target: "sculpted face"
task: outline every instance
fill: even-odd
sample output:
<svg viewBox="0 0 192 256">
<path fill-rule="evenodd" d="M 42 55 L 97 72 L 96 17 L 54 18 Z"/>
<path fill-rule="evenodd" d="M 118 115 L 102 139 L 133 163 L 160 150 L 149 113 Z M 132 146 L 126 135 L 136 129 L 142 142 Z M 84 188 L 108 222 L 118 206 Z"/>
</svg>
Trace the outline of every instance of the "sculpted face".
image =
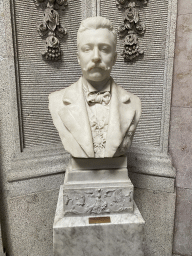
<svg viewBox="0 0 192 256">
<path fill-rule="evenodd" d="M 88 81 L 98 82 L 103 81 L 109 79 L 112 67 L 115 63 L 117 54 L 116 51 L 116 47 L 114 37 L 112 33 L 108 29 L 104 28 L 100 28 L 98 29 L 92 29 L 86 30 L 80 33 L 78 48 L 78 61 L 81 67 L 83 75 Z"/>
</svg>

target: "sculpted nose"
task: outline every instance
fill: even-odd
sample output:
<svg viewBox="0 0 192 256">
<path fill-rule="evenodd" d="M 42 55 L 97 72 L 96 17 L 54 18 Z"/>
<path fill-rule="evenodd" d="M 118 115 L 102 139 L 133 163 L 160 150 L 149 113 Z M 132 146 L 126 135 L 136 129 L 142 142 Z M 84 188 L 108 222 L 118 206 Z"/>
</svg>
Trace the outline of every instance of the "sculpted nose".
<svg viewBox="0 0 192 256">
<path fill-rule="evenodd" d="M 99 62 L 101 59 L 100 55 L 99 50 L 96 46 L 94 49 L 92 60 L 94 62 Z"/>
</svg>

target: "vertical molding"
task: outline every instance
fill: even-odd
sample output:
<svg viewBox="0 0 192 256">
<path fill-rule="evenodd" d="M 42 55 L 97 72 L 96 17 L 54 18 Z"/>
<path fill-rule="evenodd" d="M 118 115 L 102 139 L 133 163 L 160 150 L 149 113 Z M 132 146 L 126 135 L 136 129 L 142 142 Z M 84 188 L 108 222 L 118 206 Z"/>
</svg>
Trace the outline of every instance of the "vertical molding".
<svg viewBox="0 0 192 256">
<path fill-rule="evenodd" d="M 14 1 L 12 0 L 10 2 L 11 15 L 11 19 L 13 34 L 13 40 L 14 54 L 15 70 L 16 84 L 17 102 L 18 115 L 19 129 L 20 148 L 20 151 L 23 152 L 24 146 L 24 137 L 23 126 L 22 109 L 21 92 L 19 70 L 19 62 L 17 46 L 16 26 L 15 16 Z"/>
<path fill-rule="evenodd" d="M 101 1 L 99 0 L 97 0 L 97 16 L 100 16 L 101 14 L 101 7 L 100 9 Z"/>
<path fill-rule="evenodd" d="M 86 9 L 86 5 L 87 1 L 86 0 L 82 0 L 82 15 L 81 13 L 82 17 L 82 19 L 83 21 L 86 17 L 86 12 L 87 14 Z"/>
<path fill-rule="evenodd" d="M 161 144 L 162 152 L 166 154 L 168 153 L 169 130 L 170 122 L 171 97 L 172 92 L 173 74 L 174 55 L 175 43 L 176 26 L 177 10 L 177 0 L 171 0 L 173 1 L 169 1 L 168 8 L 168 26 L 166 38 L 166 42 L 165 63 L 165 71 L 164 78 L 163 99 L 163 104 L 162 106 L 163 110 L 162 114 L 161 137 Z"/>
<path fill-rule="evenodd" d="M 97 0 L 82 0 L 82 20 L 88 18 L 88 17 L 97 16 Z"/>
<path fill-rule="evenodd" d="M 97 16 L 97 0 L 92 0 L 92 16 Z"/>
</svg>

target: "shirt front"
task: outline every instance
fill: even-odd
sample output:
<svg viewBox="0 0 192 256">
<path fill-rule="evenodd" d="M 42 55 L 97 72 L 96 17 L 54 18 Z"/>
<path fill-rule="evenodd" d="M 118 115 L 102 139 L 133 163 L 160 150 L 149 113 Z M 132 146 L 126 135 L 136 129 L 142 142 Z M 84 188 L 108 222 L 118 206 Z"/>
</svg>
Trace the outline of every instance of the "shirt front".
<svg viewBox="0 0 192 256">
<path fill-rule="evenodd" d="M 94 152 L 95 154 L 95 158 L 103 158 L 104 156 L 106 143 L 106 139 L 108 127 L 109 117 L 110 104 L 111 94 L 111 78 L 106 85 L 102 90 L 98 92 L 93 86 L 84 79 L 83 80 L 83 87 L 86 105 L 90 124 L 92 135 Z M 95 97 L 97 100 L 99 97 L 99 102 L 94 102 L 94 98 L 92 101 L 88 100 L 93 98 Z M 107 99 L 103 101 L 102 99 L 103 97 Z"/>
</svg>

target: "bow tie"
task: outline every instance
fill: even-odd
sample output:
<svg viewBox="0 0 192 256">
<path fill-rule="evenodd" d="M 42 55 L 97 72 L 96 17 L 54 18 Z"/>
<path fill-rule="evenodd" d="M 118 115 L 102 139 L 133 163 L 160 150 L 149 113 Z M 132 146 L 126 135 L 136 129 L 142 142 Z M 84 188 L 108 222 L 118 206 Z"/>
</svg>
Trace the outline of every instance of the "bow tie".
<svg viewBox="0 0 192 256">
<path fill-rule="evenodd" d="M 110 101 L 111 97 L 111 93 L 106 91 L 102 92 L 94 91 L 95 92 L 88 93 L 87 96 L 87 101 L 89 105 L 92 105 L 98 103 L 105 105 L 108 105 Z"/>
</svg>

